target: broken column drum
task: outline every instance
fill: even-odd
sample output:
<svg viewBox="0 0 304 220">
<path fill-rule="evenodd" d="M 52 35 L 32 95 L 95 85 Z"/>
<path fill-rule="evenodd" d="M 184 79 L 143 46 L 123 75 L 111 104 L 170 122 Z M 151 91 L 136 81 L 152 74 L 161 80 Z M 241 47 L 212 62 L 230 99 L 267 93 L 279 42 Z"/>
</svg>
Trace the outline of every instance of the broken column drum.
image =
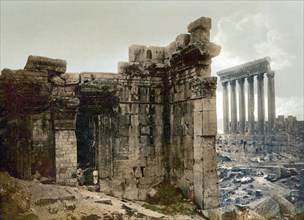
<svg viewBox="0 0 304 220">
<path fill-rule="evenodd" d="M 262 136 L 266 134 L 265 123 L 265 105 L 264 82 L 264 74 L 267 73 L 268 85 L 268 131 L 269 133 L 274 130 L 275 116 L 276 118 L 275 104 L 274 71 L 271 71 L 270 64 L 270 58 L 266 57 L 234 67 L 219 71 L 217 73 L 223 85 L 229 83 L 231 86 L 231 128 L 229 133 L 227 133 L 227 119 L 229 116 L 229 112 L 227 112 L 227 106 L 229 102 L 227 93 L 227 89 L 223 86 L 223 98 L 225 103 L 223 107 L 224 129 L 224 134 L 258 135 Z M 258 101 L 257 105 L 258 109 L 258 113 L 257 117 L 258 121 L 257 134 L 255 131 L 255 120 L 254 111 L 255 107 L 254 98 L 254 81 L 257 77 L 257 91 Z M 236 98 L 234 85 L 236 80 L 238 81 L 239 87 L 238 100 L 239 98 L 239 115 L 236 115 Z M 248 123 L 247 125 L 248 129 L 246 129 L 246 117 L 245 94 L 245 79 L 247 79 L 248 102 L 247 107 Z M 239 125 L 236 131 L 236 124 Z M 239 121 L 236 121 L 238 117 Z"/>
<path fill-rule="evenodd" d="M 70 184 L 74 182 L 77 165 L 83 168 L 90 167 L 97 170 L 101 190 L 111 192 L 116 196 L 132 200 L 146 200 L 148 190 L 165 179 L 175 182 L 187 196 L 189 184 L 193 182 L 193 192 L 196 203 L 203 209 L 218 208 L 218 183 L 215 144 L 215 138 L 217 131 L 216 100 L 216 92 L 217 77 L 211 77 L 211 59 L 219 54 L 221 47 L 210 42 L 211 18 L 202 17 L 189 24 L 188 33 L 178 35 L 174 41 L 166 47 L 135 45 L 129 46 L 129 61 L 118 63 L 118 73 L 97 73 L 85 72 L 78 74 L 66 73 L 66 61 L 42 57 L 30 56 L 24 70 L 3 70 L 0 79 L 1 120 L 5 122 L 0 140 L 3 139 L 4 165 L 10 173 L 24 179 L 29 179 L 32 173 L 39 172 L 45 176 L 55 179 L 58 184 Z M 236 86 L 234 80 L 233 95 L 234 110 L 233 121 L 237 122 Z M 224 111 L 229 112 L 228 90 L 226 83 Z M 225 119 L 227 133 L 229 115 Z M 234 124 L 234 132 L 238 126 Z"/>
</svg>

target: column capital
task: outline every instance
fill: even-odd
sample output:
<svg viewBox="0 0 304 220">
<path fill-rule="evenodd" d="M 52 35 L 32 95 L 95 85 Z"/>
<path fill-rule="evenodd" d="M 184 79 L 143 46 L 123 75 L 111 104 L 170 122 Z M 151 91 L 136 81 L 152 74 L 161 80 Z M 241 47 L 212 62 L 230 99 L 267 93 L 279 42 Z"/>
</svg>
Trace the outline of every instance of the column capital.
<svg viewBox="0 0 304 220">
<path fill-rule="evenodd" d="M 259 81 L 264 79 L 264 73 L 259 73 L 261 74 L 257 75 L 257 78 Z"/>
<path fill-rule="evenodd" d="M 275 74 L 275 72 L 273 71 L 269 71 L 271 72 L 267 72 L 267 77 L 270 78 L 274 78 Z"/>
<path fill-rule="evenodd" d="M 230 85 L 233 86 L 237 85 L 236 84 L 236 80 L 232 80 L 231 82 L 230 80 Z"/>
<path fill-rule="evenodd" d="M 229 86 L 228 85 L 228 82 L 222 82 L 222 86 L 225 87 Z"/>
<path fill-rule="evenodd" d="M 247 82 L 249 83 L 253 83 L 254 81 L 254 76 L 251 76 L 247 78 Z"/>
<path fill-rule="evenodd" d="M 238 84 L 240 85 L 244 85 L 245 79 L 246 78 L 240 78 L 242 79 L 238 79 Z"/>
</svg>

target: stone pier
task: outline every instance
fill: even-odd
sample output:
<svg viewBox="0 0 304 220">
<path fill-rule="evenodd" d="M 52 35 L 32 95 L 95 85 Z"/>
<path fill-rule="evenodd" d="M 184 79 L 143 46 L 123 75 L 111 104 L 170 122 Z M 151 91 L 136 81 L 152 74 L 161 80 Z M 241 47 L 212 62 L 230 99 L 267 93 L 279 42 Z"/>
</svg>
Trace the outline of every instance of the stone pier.
<svg viewBox="0 0 304 220">
<path fill-rule="evenodd" d="M 263 136 L 270 132 L 274 129 L 275 115 L 275 97 L 274 74 L 270 67 L 270 58 L 266 57 L 241 65 L 223 70 L 217 72 L 223 86 L 223 102 L 224 134 L 228 134 L 229 129 L 230 130 L 229 134 L 252 135 L 256 135 Z M 265 127 L 265 105 L 264 82 L 264 74 L 267 73 L 268 85 L 268 126 L 266 131 Z M 254 85 L 255 77 L 257 80 L 257 93 L 258 101 L 257 105 L 258 109 L 257 113 L 258 125 L 256 129 L 255 125 L 255 103 L 254 98 L 255 92 Z M 229 105 L 227 84 L 230 84 L 230 99 L 231 129 L 227 128 L 229 121 L 229 113 L 227 110 Z M 238 115 L 237 112 L 236 93 L 235 88 L 236 80 L 239 84 L 238 101 Z M 246 125 L 246 116 L 245 93 L 245 87 L 247 87 L 248 98 L 247 103 L 247 128 Z M 245 79 L 247 79 L 247 86 L 246 83 Z"/>
</svg>

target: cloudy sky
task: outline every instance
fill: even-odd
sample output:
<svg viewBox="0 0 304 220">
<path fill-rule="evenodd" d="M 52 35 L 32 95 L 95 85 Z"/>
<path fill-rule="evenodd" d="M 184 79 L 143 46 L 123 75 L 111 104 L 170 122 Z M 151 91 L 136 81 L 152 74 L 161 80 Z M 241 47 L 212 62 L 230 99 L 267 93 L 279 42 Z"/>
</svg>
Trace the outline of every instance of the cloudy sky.
<svg viewBox="0 0 304 220">
<path fill-rule="evenodd" d="M 303 29 L 303 1 L 169 1 L 108 1 L 1 1 L 1 68 L 21 69 L 25 65 L 28 55 L 38 55 L 66 59 L 68 64 L 68 72 L 94 71 L 99 72 L 117 72 L 117 61 L 128 61 L 128 47 L 133 44 L 140 44 L 158 46 L 165 46 L 172 42 L 178 34 L 187 33 L 187 27 L 190 22 L 202 16 L 211 17 L 213 25 L 211 35 L 212 41 L 222 46 L 221 54 L 212 61 L 212 75 L 216 75 L 216 71 L 264 57 L 269 55 L 272 60 L 271 67 L 276 73 L 276 98 L 277 114 L 294 115 L 303 120 Z M 221 121 L 222 113 L 221 86 L 218 85 L 218 117 Z"/>
</svg>

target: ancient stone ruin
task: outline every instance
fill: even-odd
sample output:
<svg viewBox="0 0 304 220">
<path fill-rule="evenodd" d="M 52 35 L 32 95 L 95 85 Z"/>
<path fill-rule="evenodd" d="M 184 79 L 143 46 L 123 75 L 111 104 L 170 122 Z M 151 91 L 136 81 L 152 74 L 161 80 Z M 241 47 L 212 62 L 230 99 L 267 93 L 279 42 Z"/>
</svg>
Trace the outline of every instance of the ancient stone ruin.
<svg viewBox="0 0 304 220">
<path fill-rule="evenodd" d="M 266 57 L 261 59 L 238 66 L 223 70 L 218 72 L 223 88 L 223 108 L 224 134 L 245 134 L 252 135 L 256 134 L 261 135 L 265 135 L 265 113 L 264 74 L 267 73 L 268 83 L 268 129 L 269 133 L 273 132 L 276 115 L 275 104 L 274 71 L 271 71 L 270 64 L 270 58 Z M 258 81 L 257 95 L 258 99 L 258 128 L 256 133 L 255 131 L 255 123 L 254 110 L 255 106 L 254 99 L 254 83 L 255 75 Z M 247 79 L 248 87 L 248 105 L 247 109 L 248 113 L 248 125 L 244 126 L 246 121 L 245 92 L 244 87 L 245 79 Z M 237 115 L 236 82 L 238 82 L 239 88 L 239 101 L 238 105 L 239 109 L 239 115 Z M 231 126 L 229 126 L 229 98 L 228 83 L 230 86 L 230 98 Z"/>
<path fill-rule="evenodd" d="M 224 134 L 218 134 L 217 144 L 219 181 L 220 185 L 220 206 L 229 211 L 222 215 L 231 215 L 231 219 L 237 219 L 234 205 L 248 207 L 256 213 L 268 219 L 283 219 L 287 216 L 293 216 L 297 219 L 303 219 L 303 170 L 304 166 L 303 159 L 304 122 L 292 116 L 285 117 L 281 115 L 276 118 L 274 72 L 270 67 L 270 58 L 267 57 L 217 72 L 220 78 L 223 88 L 223 127 Z M 265 118 L 265 103 L 266 97 L 268 102 L 268 122 Z M 255 86 L 257 86 L 257 118 L 255 114 Z M 267 73 L 267 96 L 264 91 L 264 77 Z M 247 95 L 247 105 L 245 104 Z M 257 217 L 255 219 L 262 219 Z"/>
<path fill-rule="evenodd" d="M 0 80 L 1 124 L 1 166 L 6 168 L 12 175 L 26 180 L 37 171 L 44 176 L 54 178 L 58 184 L 72 185 L 76 182 L 74 174 L 78 166 L 83 167 L 88 166 L 96 168 L 99 174 L 99 182 L 101 190 L 107 190 L 117 196 L 129 199 L 145 199 L 150 188 L 165 180 L 174 181 L 187 194 L 189 186 L 193 182 L 195 200 L 202 209 L 218 207 L 218 183 L 215 146 L 217 127 L 215 91 L 217 77 L 211 77 L 211 59 L 219 54 L 220 47 L 210 42 L 211 19 L 203 17 L 189 24 L 188 29 L 189 34 L 180 34 L 168 47 L 149 47 L 142 45 L 132 45 L 129 49 L 129 62 L 121 62 L 118 66 L 118 74 L 85 72 L 78 74 L 66 72 L 66 61 L 37 56 L 29 56 L 25 68 L 21 70 L 2 69 Z"/>
<path fill-rule="evenodd" d="M 301 141 L 303 142 L 304 127 L 302 121 L 298 121 L 293 117 L 289 115 L 285 122 L 283 115 L 276 118 L 275 95 L 275 82 L 274 80 L 275 72 L 271 70 L 270 63 L 270 57 L 266 57 L 257 60 L 223 70 L 217 72 L 223 87 L 223 134 L 220 138 L 220 142 L 229 144 L 240 145 L 240 148 L 243 148 L 247 155 L 252 156 L 256 154 L 262 154 L 274 152 L 278 153 L 283 152 L 293 153 L 297 155 L 303 151 Z M 256 104 L 254 99 L 255 93 L 255 81 L 257 78 L 257 118 L 254 114 Z M 265 120 L 265 97 L 267 97 L 268 107 L 268 121 Z M 264 90 L 264 77 L 265 73 L 267 77 L 267 96 Z M 238 82 L 238 104 L 237 99 L 236 85 Z M 247 107 L 245 104 L 245 97 L 247 94 Z M 248 119 L 246 121 L 246 114 Z"/>
</svg>

